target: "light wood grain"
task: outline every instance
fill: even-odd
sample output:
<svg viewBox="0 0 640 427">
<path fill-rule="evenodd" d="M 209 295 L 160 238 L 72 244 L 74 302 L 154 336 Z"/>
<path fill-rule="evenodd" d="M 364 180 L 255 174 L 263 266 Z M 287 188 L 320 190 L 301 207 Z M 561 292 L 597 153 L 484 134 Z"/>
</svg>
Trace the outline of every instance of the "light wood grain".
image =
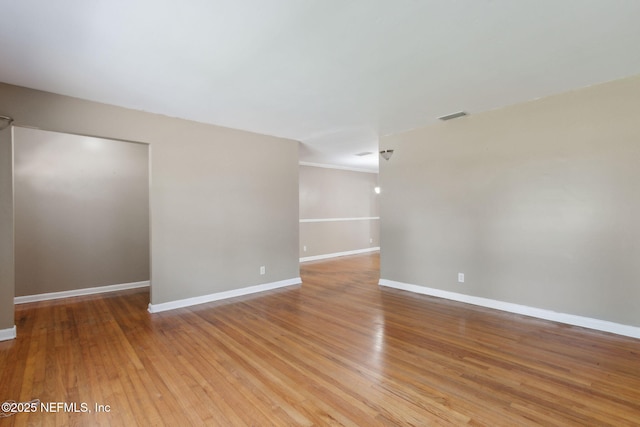
<svg viewBox="0 0 640 427">
<path fill-rule="evenodd" d="M 110 405 L 110 413 L 48 413 L 20 414 L 0 420 L 0 426 L 49 425 L 214 425 L 229 426 L 256 425 L 275 426 L 350 425 L 356 426 L 449 425 L 511 426 L 516 425 L 601 425 L 624 426 L 640 425 L 640 340 L 603 333 L 377 286 L 379 258 L 373 254 L 302 264 L 303 285 L 153 315 L 147 314 L 148 291 L 138 290 L 17 306 L 18 340 L 0 343 L 0 400 L 24 401 L 39 399 L 44 402 L 87 402 L 93 410 L 95 403 Z"/>
</svg>

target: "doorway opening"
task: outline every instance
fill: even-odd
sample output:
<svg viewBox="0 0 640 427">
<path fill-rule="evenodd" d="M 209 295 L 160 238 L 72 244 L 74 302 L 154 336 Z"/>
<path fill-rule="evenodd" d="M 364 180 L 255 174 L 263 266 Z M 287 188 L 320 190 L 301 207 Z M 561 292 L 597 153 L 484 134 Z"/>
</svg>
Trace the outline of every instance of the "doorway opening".
<svg viewBox="0 0 640 427">
<path fill-rule="evenodd" d="M 15 236 L 15 302 L 19 303 L 104 292 L 111 290 L 150 286 L 149 144 L 17 127 L 13 128 Z"/>
</svg>

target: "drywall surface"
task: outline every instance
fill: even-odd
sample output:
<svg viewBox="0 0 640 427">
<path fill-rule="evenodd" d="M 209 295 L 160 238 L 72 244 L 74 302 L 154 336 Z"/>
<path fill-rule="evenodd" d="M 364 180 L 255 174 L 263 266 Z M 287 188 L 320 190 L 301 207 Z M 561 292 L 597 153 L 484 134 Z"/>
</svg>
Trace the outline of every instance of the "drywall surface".
<svg viewBox="0 0 640 427">
<path fill-rule="evenodd" d="M 13 304 L 14 296 L 14 246 L 12 178 L 12 147 L 11 126 L 0 132 L 0 331 L 14 327 L 14 308 Z M 6 114 L 4 110 L 0 108 L 0 114 Z"/>
<path fill-rule="evenodd" d="M 379 246 L 379 208 L 378 195 L 373 191 L 377 184 L 377 174 L 339 169 L 301 165 L 299 178 L 300 196 L 300 237 L 299 254 L 301 258 L 361 250 Z"/>
<path fill-rule="evenodd" d="M 149 212 L 148 145 L 25 128 L 15 127 L 14 132 L 15 265 L 16 296 L 33 295 L 109 285 L 149 281 Z"/>
<path fill-rule="evenodd" d="M 298 245 L 298 142 L 290 140 L 147 113 L 0 83 L 0 111 L 13 117 L 17 126 L 40 128 L 44 130 L 139 142 L 150 144 L 151 290 L 151 303 L 156 304 L 299 277 Z M 266 274 L 260 275 L 259 266 L 266 266 Z"/>
<path fill-rule="evenodd" d="M 430 126 L 383 138 L 380 149 L 396 149 L 390 161 L 381 163 L 381 278 L 385 279 L 635 326 L 640 326 L 640 166 L 640 77 L 634 77 Z M 458 272 L 465 273 L 465 283 L 457 283 Z"/>
</svg>

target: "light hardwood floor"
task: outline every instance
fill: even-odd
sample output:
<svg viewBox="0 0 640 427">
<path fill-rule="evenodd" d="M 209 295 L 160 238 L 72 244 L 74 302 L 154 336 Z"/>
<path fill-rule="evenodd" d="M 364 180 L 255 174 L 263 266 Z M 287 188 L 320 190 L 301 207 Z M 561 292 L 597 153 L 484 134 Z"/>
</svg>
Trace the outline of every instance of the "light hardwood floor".
<svg viewBox="0 0 640 427">
<path fill-rule="evenodd" d="M 374 254 L 302 264 L 303 285 L 154 315 L 147 314 L 148 292 L 139 290 L 17 306 L 18 339 L 0 344 L 0 400 L 55 402 L 86 403 L 92 413 L 22 413 L 0 420 L 0 426 L 45 425 L 191 425 L 358 425 L 483 425 L 488 426 L 549 425 L 640 425 L 640 340 L 612 335 L 385 288 L 378 288 L 378 256 Z M 110 406 L 110 412 L 95 413 L 95 403 Z"/>
</svg>

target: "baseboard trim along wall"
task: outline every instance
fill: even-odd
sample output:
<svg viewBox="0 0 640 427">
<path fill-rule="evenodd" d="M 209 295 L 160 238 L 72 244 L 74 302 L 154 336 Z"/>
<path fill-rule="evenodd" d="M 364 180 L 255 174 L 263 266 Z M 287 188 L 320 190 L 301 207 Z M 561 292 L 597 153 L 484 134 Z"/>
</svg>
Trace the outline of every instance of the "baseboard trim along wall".
<svg viewBox="0 0 640 427">
<path fill-rule="evenodd" d="M 528 316 L 587 328 L 635 338 L 640 338 L 640 327 L 631 326 L 592 318 L 558 312 L 485 298 L 468 295 L 410 284 L 384 279 L 379 279 L 379 285 L 421 294 L 433 296 L 494 309 Z"/>
<path fill-rule="evenodd" d="M 242 296 L 266 291 L 294 285 L 298 285 L 302 283 L 301 277 L 263 284 L 222 292 L 195 297 L 157 304 L 149 304 L 148 309 L 149 313 L 156 313 L 210 302 Z"/>
<path fill-rule="evenodd" d="M 4 329 L 0 330 L 0 341 L 4 341 L 14 339 L 17 337 L 16 328 L 15 324 L 12 328 Z"/>
<path fill-rule="evenodd" d="M 145 287 L 149 287 L 150 283 L 149 281 L 142 281 L 123 284 L 108 285 L 104 286 L 87 288 L 65 291 L 22 296 L 18 296 L 14 298 L 14 304 L 22 304 L 26 303 L 50 300 L 66 298 L 81 296 L 111 292 Z"/>
<path fill-rule="evenodd" d="M 319 255 L 306 257 L 302 257 L 298 260 L 301 262 L 304 262 L 320 260 L 334 258 L 344 256 L 360 254 L 364 253 L 373 252 L 380 250 L 380 247 L 373 247 L 369 248 L 341 252 L 326 254 Z"/>
</svg>

